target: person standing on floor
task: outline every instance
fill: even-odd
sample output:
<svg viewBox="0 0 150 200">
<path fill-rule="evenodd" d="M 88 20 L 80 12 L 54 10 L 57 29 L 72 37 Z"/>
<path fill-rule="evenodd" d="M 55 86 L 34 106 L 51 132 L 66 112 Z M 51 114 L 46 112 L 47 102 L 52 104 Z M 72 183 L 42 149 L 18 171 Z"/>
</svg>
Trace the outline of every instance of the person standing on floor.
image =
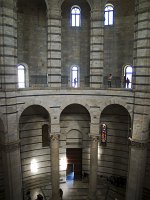
<svg viewBox="0 0 150 200">
<path fill-rule="evenodd" d="M 63 191 L 60 187 L 59 191 L 60 199 L 62 200 L 63 198 Z"/>
<path fill-rule="evenodd" d="M 111 87 L 112 78 L 112 74 L 109 74 L 108 79 L 108 87 Z"/>
<path fill-rule="evenodd" d="M 128 78 L 128 76 L 126 80 L 127 86 L 128 89 L 130 81 Z"/>
<path fill-rule="evenodd" d="M 74 80 L 74 87 L 76 87 L 77 81 L 76 77 Z"/>
</svg>

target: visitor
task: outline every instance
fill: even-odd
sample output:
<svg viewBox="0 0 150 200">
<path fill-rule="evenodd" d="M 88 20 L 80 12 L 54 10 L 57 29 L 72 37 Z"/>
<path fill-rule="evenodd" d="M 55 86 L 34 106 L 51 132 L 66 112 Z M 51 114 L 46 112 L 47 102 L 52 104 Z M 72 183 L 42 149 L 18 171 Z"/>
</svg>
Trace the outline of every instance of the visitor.
<svg viewBox="0 0 150 200">
<path fill-rule="evenodd" d="M 30 191 L 27 191 L 26 195 L 26 199 L 29 200 L 31 200 Z"/>
<path fill-rule="evenodd" d="M 63 198 L 63 191 L 60 187 L 59 191 L 60 199 L 62 200 Z"/>
<path fill-rule="evenodd" d="M 77 79 L 75 77 L 74 82 L 74 87 L 76 87 Z"/>
<path fill-rule="evenodd" d="M 112 74 L 109 74 L 108 79 L 108 87 L 111 87 L 112 78 Z"/>
<path fill-rule="evenodd" d="M 128 78 L 128 76 L 126 80 L 127 86 L 128 89 L 130 81 Z"/>
</svg>

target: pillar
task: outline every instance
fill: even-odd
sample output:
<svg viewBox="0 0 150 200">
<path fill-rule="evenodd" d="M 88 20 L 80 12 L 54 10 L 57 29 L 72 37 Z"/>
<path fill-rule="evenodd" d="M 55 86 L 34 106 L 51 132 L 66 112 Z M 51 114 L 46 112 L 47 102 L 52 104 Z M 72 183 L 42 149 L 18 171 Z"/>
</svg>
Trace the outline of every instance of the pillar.
<svg viewBox="0 0 150 200">
<path fill-rule="evenodd" d="M 136 89 L 143 90 L 145 91 L 150 89 L 150 83 L 149 85 L 150 75 L 150 32 L 149 34 L 150 26 L 150 22 L 149 24 L 150 18 L 150 1 L 148 0 L 135 0 L 135 23 L 134 27 L 135 27 L 134 33 L 135 31 L 134 38 L 134 61 L 133 59 L 134 71 L 135 69 L 134 74 L 133 87 Z"/>
<path fill-rule="evenodd" d="M 61 87 L 61 10 L 59 9 L 59 5 L 55 5 L 57 4 L 57 1 L 49 1 L 47 15 L 48 19 L 48 29 L 47 27 L 48 35 L 48 44 L 47 42 L 48 48 L 48 86 L 57 88 Z"/>
<path fill-rule="evenodd" d="M 102 87 L 103 81 L 103 75 L 104 57 L 104 16 L 104 4 L 103 6 L 104 1 L 101 0 L 96 3 L 95 3 L 91 11 L 91 34 L 90 43 L 90 87 L 97 88 L 98 88 Z"/>
<path fill-rule="evenodd" d="M 89 180 L 89 192 L 88 199 L 91 200 L 96 200 L 97 198 L 97 178 L 98 160 L 98 148 L 99 134 L 99 118 L 96 116 L 99 116 L 98 113 L 99 112 L 94 109 L 93 108 L 93 113 L 91 121 L 90 130 L 90 135 L 89 135 L 91 139 L 90 148 L 90 163 Z"/>
<path fill-rule="evenodd" d="M 18 200 L 23 198 L 22 189 L 22 181 L 21 170 L 20 147 L 20 141 L 18 140 L 11 142 L 6 142 L 1 144 L 2 148 L 2 158 L 4 169 L 4 180 L 6 200 L 14 200 L 18 199 Z"/>
<path fill-rule="evenodd" d="M 17 20 L 16 5 L 16 1 L 12 0 L 0 0 L 0 88 L 5 90 L 10 89 L 16 89 L 17 85 L 17 66 L 16 68 L 17 60 Z"/>
<path fill-rule="evenodd" d="M 97 192 L 97 174 L 98 158 L 98 141 L 99 137 L 97 136 L 90 136 L 91 138 L 90 154 L 90 167 L 89 182 L 89 200 L 96 200 Z"/>
<path fill-rule="evenodd" d="M 147 154 L 147 146 L 149 142 L 149 141 L 142 142 L 134 140 L 131 139 L 130 154 L 129 172 L 127 188 L 127 191 L 126 200 L 140 200 L 142 199 L 143 183 L 145 171 L 146 158 Z"/>
<path fill-rule="evenodd" d="M 143 185 L 145 173 L 146 160 L 147 156 L 147 148 L 149 141 L 149 125 L 148 120 L 146 114 L 145 117 L 144 117 L 139 114 L 133 114 L 135 115 L 134 118 L 133 129 L 132 138 L 128 138 L 130 139 L 130 151 L 129 162 L 128 177 L 126 195 L 126 200 L 141 200 L 142 198 Z"/>
<path fill-rule="evenodd" d="M 51 134 L 50 138 L 51 138 L 50 144 L 51 156 L 51 173 L 52 189 L 52 199 L 59 200 L 60 196 L 59 198 L 59 137 L 60 135 L 56 133 L 52 133 L 54 134 Z"/>
<path fill-rule="evenodd" d="M 58 108 L 51 108 L 52 115 L 51 116 L 51 120 L 50 127 L 51 125 L 50 132 L 50 151 L 51 169 L 51 175 L 52 193 L 52 199 L 57 200 L 59 200 L 60 199 L 59 194 L 59 182 L 60 178 L 59 173 L 59 145 L 60 131 L 60 127 L 58 114 L 59 110 Z"/>
</svg>

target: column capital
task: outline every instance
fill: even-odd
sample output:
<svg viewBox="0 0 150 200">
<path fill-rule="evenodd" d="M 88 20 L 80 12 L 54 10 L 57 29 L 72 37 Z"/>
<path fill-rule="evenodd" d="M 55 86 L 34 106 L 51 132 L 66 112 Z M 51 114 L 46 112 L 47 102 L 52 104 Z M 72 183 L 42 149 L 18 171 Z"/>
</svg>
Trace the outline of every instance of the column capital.
<svg viewBox="0 0 150 200">
<path fill-rule="evenodd" d="M 60 136 L 60 133 L 52 133 L 54 134 L 50 134 L 50 140 L 53 141 L 59 140 Z"/>
<path fill-rule="evenodd" d="M 98 142 L 100 137 L 100 135 L 93 135 L 89 134 L 89 136 L 93 142 Z"/>
<path fill-rule="evenodd" d="M 128 138 L 130 143 L 129 144 L 131 147 L 139 149 L 143 149 L 147 148 L 148 145 L 150 141 L 150 139 L 144 140 L 139 140 L 133 139 L 130 137 Z"/>
<path fill-rule="evenodd" d="M 20 148 L 20 140 L 16 140 L 16 141 L 8 143 L 2 143 L 1 141 L 0 145 L 0 149 L 4 152 L 10 152 L 15 151 Z"/>
</svg>

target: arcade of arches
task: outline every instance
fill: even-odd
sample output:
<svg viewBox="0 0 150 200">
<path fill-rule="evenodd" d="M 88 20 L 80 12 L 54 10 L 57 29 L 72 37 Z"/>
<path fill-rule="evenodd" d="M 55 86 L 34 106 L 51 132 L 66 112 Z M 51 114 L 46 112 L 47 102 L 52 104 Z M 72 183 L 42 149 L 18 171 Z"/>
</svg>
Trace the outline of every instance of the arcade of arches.
<svg viewBox="0 0 150 200">
<path fill-rule="evenodd" d="M 39 193 L 43 195 L 44 200 L 59 200 L 59 187 L 64 188 L 63 200 L 69 200 L 85 199 L 92 200 L 150 200 L 150 137 L 150 25 L 150 0 L 113 0 L 109 1 L 103 0 L 65 0 L 61 1 L 53 0 L 0 0 L 0 103 L 0 200 L 18 200 L 29 199 L 26 194 L 30 191 L 31 200 L 36 199 Z M 107 81 L 110 74 L 112 79 Z M 77 182 L 79 187 L 75 188 Z"/>
</svg>

